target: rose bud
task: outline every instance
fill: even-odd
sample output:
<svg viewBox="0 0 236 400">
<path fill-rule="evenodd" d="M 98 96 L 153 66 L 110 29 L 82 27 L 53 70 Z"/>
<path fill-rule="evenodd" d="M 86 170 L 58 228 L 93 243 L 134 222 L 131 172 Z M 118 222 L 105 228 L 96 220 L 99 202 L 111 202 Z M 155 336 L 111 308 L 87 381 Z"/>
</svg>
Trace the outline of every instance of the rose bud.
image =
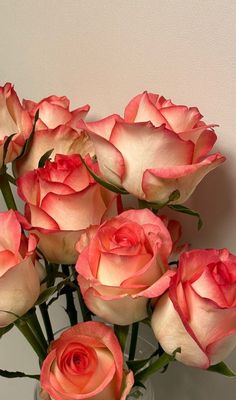
<svg viewBox="0 0 236 400">
<path fill-rule="evenodd" d="M 131 100 L 125 111 L 125 118 L 122 122 L 120 117 L 113 115 L 97 122 L 85 123 L 80 120 L 79 127 L 87 131 L 93 141 L 101 172 L 105 179 L 114 184 L 125 189 L 139 199 L 151 202 L 167 203 L 172 193 L 178 190 L 180 194 L 179 198 L 175 198 L 172 203 L 182 203 L 186 201 L 206 174 L 222 163 L 226 159 L 219 153 L 208 155 L 216 140 L 216 136 L 212 125 L 207 125 L 201 120 L 202 116 L 196 107 L 189 108 L 185 106 L 175 106 L 171 101 L 159 96 L 145 92 Z"/>
<path fill-rule="evenodd" d="M 132 387 L 134 381 L 132 372 L 125 371 L 123 368 L 123 355 L 118 341 L 112 329 L 104 324 L 96 322 L 87 322 L 77 324 L 63 333 L 50 347 L 49 353 L 42 366 L 41 375 L 41 385 L 44 390 L 43 393 L 48 392 L 53 399 L 58 400 L 84 400 L 88 399 L 95 400 L 125 400 Z"/>
<path fill-rule="evenodd" d="M 236 344 L 236 257 L 224 249 L 222 250 L 192 250 L 181 255 L 176 275 L 172 277 L 169 290 L 157 301 L 152 318 L 152 327 L 155 335 L 163 348 L 168 354 L 172 354 L 177 348 L 181 347 L 181 353 L 176 353 L 176 358 L 184 364 L 201 368 L 205 368 L 218 363 L 227 357 Z"/>
<path fill-rule="evenodd" d="M 82 252 L 77 260 L 76 269 L 78 273 L 78 282 L 85 302 L 88 308 L 98 316 L 109 322 L 121 325 L 127 325 L 147 317 L 147 304 L 149 298 L 156 297 L 165 291 L 169 283 L 169 276 L 175 272 L 168 269 L 167 259 L 171 251 L 171 239 L 168 231 L 162 221 L 149 210 L 129 210 L 102 224 L 92 238 L 88 246 Z M 81 247 L 79 242 L 78 247 Z"/>
<path fill-rule="evenodd" d="M 75 245 L 83 231 L 91 225 L 96 225 L 101 223 L 103 217 L 117 214 L 117 196 L 113 193 L 105 189 L 95 182 L 80 159 L 79 155 L 66 156 L 57 154 L 54 162 L 47 161 L 43 168 L 39 168 L 25 174 L 17 179 L 18 193 L 25 203 L 25 218 L 22 222 L 25 229 L 34 231 L 39 238 L 39 242 L 38 246 L 49 261 L 57 263 L 72 264 L 76 262 L 77 256 Z M 88 155 L 85 159 L 87 164 L 98 174 L 97 163 L 96 165 Z"/>
<path fill-rule="evenodd" d="M 0 212 L 0 224 L 1 228 L 0 239 L 0 327 L 6 326 L 15 321 L 17 317 L 23 315 L 35 304 L 40 292 L 40 279 L 38 269 L 39 264 L 36 260 L 35 250 L 37 244 L 37 240 L 35 236 L 30 234 L 28 239 L 22 233 L 21 226 L 14 211 L 11 210 L 6 212 Z"/>
<path fill-rule="evenodd" d="M 31 132 L 32 128 L 32 124 L 31 119 L 28 113 L 22 106 L 14 89 L 12 84 L 7 83 L 2 87 L 0 87 L 0 169 L 4 161 L 5 164 L 14 160 L 21 153 L 24 146 L 26 140 L 29 136 Z M 4 145 L 8 137 L 14 134 L 8 146 L 5 161 L 3 160 L 3 156 Z"/>
</svg>

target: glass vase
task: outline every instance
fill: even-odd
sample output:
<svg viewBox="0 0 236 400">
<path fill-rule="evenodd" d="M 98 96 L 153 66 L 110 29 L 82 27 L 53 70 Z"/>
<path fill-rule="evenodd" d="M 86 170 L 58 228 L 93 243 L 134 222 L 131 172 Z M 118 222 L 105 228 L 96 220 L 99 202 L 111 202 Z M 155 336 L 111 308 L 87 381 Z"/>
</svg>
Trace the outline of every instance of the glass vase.
<svg viewBox="0 0 236 400">
<path fill-rule="evenodd" d="M 127 400 L 155 400 L 155 396 L 154 389 L 153 385 L 150 379 L 144 383 L 146 388 L 147 389 L 145 389 L 141 387 L 135 387 L 132 389 L 130 394 L 128 395 Z M 136 351 L 135 359 L 145 359 L 149 357 L 155 350 L 155 348 L 152 344 L 145 336 L 145 331 L 138 336 Z M 128 355 L 126 353 L 124 358 L 128 359 Z"/>
<path fill-rule="evenodd" d="M 148 381 L 145 383 L 146 389 L 140 388 L 138 388 L 137 391 L 135 387 L 129 395 L 128 394 L 127 400 L 155 400 L 154 394 L 153 387 L 150 381 Z M 38 382 L 35 388 L 34 399 L 35 400 L 53 400 L 50 396 L 46 397 L 47 396 L 46 394 L 44 398 L 40 397 L 40 386 Z M 106 400 L 110 400 L 108 399 L 103 399 Z"/>
</svg>

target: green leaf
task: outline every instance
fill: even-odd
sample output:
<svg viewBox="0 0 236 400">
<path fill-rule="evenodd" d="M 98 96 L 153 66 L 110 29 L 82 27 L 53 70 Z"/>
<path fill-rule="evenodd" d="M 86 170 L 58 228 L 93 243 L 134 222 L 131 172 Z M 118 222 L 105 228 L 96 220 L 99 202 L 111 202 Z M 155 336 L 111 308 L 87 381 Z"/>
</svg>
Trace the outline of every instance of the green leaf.
<svg viewBox="0 0 236 400">
<path fill-rule="evenodd" d="M 40 294 L 37 300 L 36 305 L 40 305 L 46 301 L 55 293 L 61 290 L 64 285 L 68 282 L 70 278 L 68 276 L 67 278 L 58 283 L 57 285 L 49 287 L 46 289 L 41 293 Z"/>
<path fill-rule="evenodd" d="M 90 174 L 94 179 L 94 180 L 102 186 L 111 191 L 117 193 L 122 194 L 124 195 L 129 193 L 124 189 L 120 188 L 113 184 L 106 181 L 105 181 L 97 175 L 92 171 L 83 159 L 81 155 L 80 157 L 82 162 L 87 169 Z"/>
<path fill-rule="evenodd" d="M 25 373 L 18 371 L 9 371 L 0 369 L 0 376 L 8 378 L 24 378 L 26 377 L 39 380 L 40 379 L 40 375 L 25 374 Z"/>
<path fill-rule="evenodd" d="M 158 350 L 155 350 L 149 357 L 145 359 L 135 360 L 128 360 L 126 363 L 131 370 L 135 373 L 141 369 L 142 369 L 148 364 L 149 364 L 153 357 L 157 356 L 158 352 Z"/>
<path fill-rule="evenodd" d="M 203 222 L 201 218 L 199 213 L 186 207 L 182 205 L 169 205 L 168 207 L 171 209 L 181 213 L 188 214 L 190 215 L 198 218 L 198 230 L 200 230 L 203 224 Z"/>
<path fill-rule="evenodd" d="M 122 326 L 120 325 L 114 325 L 114 331 L 119 341 L 122 350 L 124 353 L 127 338 L 129 330 L 129 325 Z"/>
<path fill-rule="evenodd" d="M 37 300 L 36 305 L 40 305 L 46 301 L 48 300 L 48 298 L 52 296 L 57 290 L 57 286 L 54 286 L 50 287 L 46 289 L 42 292 L 40 294 Z"/>
<path fill-rule="evenodd" d="M 210 366 L 207 370 L 213 372 L 219 373 L 225 376 L 230 377 L 235 377 L 236 375 L 236 373 L 229 368 L 224 362 L 220 362 L 220 363 Z"/>
<path fill-rule="evenodd" d="M 143 382 L 149 378 L 149 376 L 166 367 L 169 363 L 175 359 L 176 353 L 182 351 L 178 347 L 173 353 L 172 355 L 166 354 L 168 353 L 163 353 L 157 360 L 153 362 L 146 368 L 139 372 L 135 375 L 135 385 L 137 380 L 137 382 Z"/>
<path fill-rule="evenodd" d="M 141 209 L 146 208 L 148 208 L 154 210 L 158 210 L 169 204 L 169 203 L 174 201 L 178 199 L 180 197 L 180 193 L 179 190 L 174 190 L 170 195 L 167 201 L 163 203 L 159 202 L 148 202 L 144 200 L 139 200 L 139 205 Z"/>
<path fill-rule="evenodd" d="M 0 338 L 13 328 L 14 324 L 12 323 L 13 324 L 9 324 L 8 326 L 1 328 L 0 329 Z"/>
<path fill-rule="evenodd" d="M 14 134 L 12 134 L 9 136 L 7 138 L 4 144 L 3 149 L 3 165 L 5 164 L 5 160 L 7 155 L 8 148 L 11 141 L 16 134 L 15 132 Z"/>
<path fill-rule="evenodd" d="M 48 150 L 45 154 L 43 154 L 38 163 L 38 168 L 43 168 L 47 160 L 50 160 L 50 157 L 54 149 L 52 149 Z"/>
</svg>

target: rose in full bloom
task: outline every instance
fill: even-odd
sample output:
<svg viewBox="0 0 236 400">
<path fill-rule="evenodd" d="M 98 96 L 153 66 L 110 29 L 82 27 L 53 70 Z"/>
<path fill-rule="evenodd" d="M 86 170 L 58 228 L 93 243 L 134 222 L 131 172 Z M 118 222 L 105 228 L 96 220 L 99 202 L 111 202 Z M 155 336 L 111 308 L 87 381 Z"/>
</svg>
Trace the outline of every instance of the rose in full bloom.
<svg viewBox="0 0 236 400">
<path fill-rule="evenodd" d="M 147 304 L 149 298 L 156 297 L 165 291 L 169 283 L 169 277 L 173 272 L 168 270 L 167 259 L 171 251 L 171 239 L 168 231 L 162 221 L 149 210 L 132 210 L 126 211 L 102 224 L 92 238 L 89 245 L 82 252 L 77 261 L 76 267 L 78 274 L 78 282 L 87 307 L 98 316 L 109 322 L 121 325 L 127 325 L 133 322 L 141 320 L 147 317 Z"/>
<path fill-rule="evenodd" d="M 0 235 L 0 327 L 6 326 L 13 322 L 17 319 L 17 316 L 21 316 L 27 312 L 35 303 L 40 293 L 40 279 L 36 263 L 35 250 L 37 244 L 37 240 L 35 236 L 30 234 L 28 239 L 23 235 L 21 226 L 14 211 L 0 212 L 0 224 L 1 228 Z"/>
<path fill-rule="evenodd" d="M 181 352 L 176 355 L 178 360 L 188 365 L 203 368 L 207 368 L 211 365 L 218 363 L 228 356 L 236 344 L 236 257 L 224 249 L 222 250 L 192 250 L 181 255 L 176 275 L 171 278 L 169 291 L 160 298 L 155 307 L 152 318 L 152 327 L 157 339 L 165 351 L 170 354 L 180 346 Z"/>
<path fill-rule="evenodd" d="M 15 91 L 12 84 L 7 83 L 2 87 L 0 87 L 0 168 L 2 167 L 3 161 L 3 152 L 4 144 L 9 136 L 14 135 L 11 140 L 8 146 L 7 155 L 6 153 L 5 163 L 11 162 L 21 153 L 26 140 L 30 134 L 32 128 L 32 124 L 31 119 L 28 112 L 23 108 Z"/>
<path fill-rule="evenodd" d="M 113 115 L 97 122 L 85 123 L 80 121 L 79 126 L 87 131 L 94 143 L 100 169 L 105 178 L 117 186 L 122 187 L 138 198 L 150 202 L 166 203 L 169 199 L 170 195 L 177 190 L 180 192 L 180 197 L 171 203 L 182 203 L 186 201 L 206 174 L 222 163 L 225 159 L 220 153 L 208 154 L 216 140 L 216 136 L 212 125 L 206 125 L 202 120 L 202 116 L 196 107 L 176 106 L 170 100 L 166 100 L 161 96 L 146 92 L 135 97 L 126 107 L 124 120 L 117 116 Z"/>
<path fill-rule="evenodd" d="M 49 353 L 42 366 L 41 375 L 41 386 L 54 400 L 87 400 L 125 400 L 132 387 L 134 381 L 132 372 L 125 371 L 123 368 L 123 355 L 118 341 L 112 329 L 104 324 L 96 322 L 87 322 L 77 324 L 63 333 L 58 340 L 54 341 L 50 347 Z"/>
<path fill-rule="evenodd" d="M 101 223 L 102 219 L 110 213 L 114 216 L 117 212 L 116 203 L 117 197 L 112 193 L 102 187 L 95 182 L 80 159 L 79 155 L 63 156 L 65 155 L 57 155 L 54 162 L 47 161 L 43 168 L 39 168 L 25 174 L 17 179 L 18 193 L 26 204 L 25 209 L 25 215 L 26 219 L 21 221 L 24 225 L 25 229 L 33 230 L 39 238 L 39 247 L 49 261 L 57 263 L 71 264 L 75 263 L 77 256 L 75 245 L 83 231 L 91 225 L 96 225 Z M 96 165 L 88 155 L 85 159 L 87 164 L 98 174 L 97 163 Z"/>
<path fill-rule="evenodd" d="M 43 99 L 37 103 L 31 100 L 23 100 L 23 104 L 25 108 L 29 113 L 33 121 L 37 111 L 39 111 L 39 118 L 36 125 L 36 130 L 49 128 L 53 129 L 61 125 L 66 125 L 70 126 L 75 129 L 77 124 L 79 120 L 84 118 L 87 114 L 90 108 L 89 105 L 85 105 L 76 109 L 72 111 L 69 110 L 70 104 L 69 99 L 65 96 L 58 97 L 58 96 L 53 95 Z"/>
</svg>

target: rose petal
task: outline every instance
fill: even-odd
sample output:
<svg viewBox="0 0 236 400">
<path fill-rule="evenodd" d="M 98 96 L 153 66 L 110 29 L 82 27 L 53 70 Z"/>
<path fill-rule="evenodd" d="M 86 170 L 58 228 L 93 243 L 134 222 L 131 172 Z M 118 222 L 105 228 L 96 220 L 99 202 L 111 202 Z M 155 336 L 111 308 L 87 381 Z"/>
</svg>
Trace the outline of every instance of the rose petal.
<svg viewBox="0 0 236 400">
<path fill-rule="evenodd" d="M 90 186 L 79 193 L 74 193 L 70 195 L 58 195 L 50 192 L 43 200 L 41 206 L 43 211 L 50 215 L 57 223 L 61 230 L 79 230 L 87 228 L 92 224 L 99 224 L 102 216 L 106 209 L 99 192 L 99 186 L 96 184 Z"/>
<path fill-rule="evenodd" d="M 84 300 L 88 308 L 98 316 L 104 320 L 108 322 L 120 325 L 128 325 L 134 322 L 139 321 L 147 317 L 147 298 L 141 297 L 134 299 L 129 296 L 120 297 L 120 298 L 112 300 L 107 300 L 107 297 L 103 301 L 103 296 L 99 295 L 97 291 L 91 287 L 83 294 Z M 121 313 L 121 310 L 126 310 L 126 313 Z M 80 279 L 79 283 L 82 281 Z"/>
<path fill-rule="evenodd" d="M 180 204 L 186 201 L 190 196 L 196 187 L 205 175 L 226 160 L 221 154 L 217 153 L 217 154 L 209 156 L 199 163 L 190 165 L 177 166 L 169 168 L 151 169 L 147 169 L 144 174 L 143 177 L 142 187 L 145 194 L 145 199 L 149 201 L 159 201 L 163 202 L 167 201 L 169 197 L 175 190 L 179 190 L 180 194 L 180 198 L 174 201 L 175 204 Z"/>
<path fill-rule="evenodd" d="M 38 273 L 30 257 L 29 257 L 7 271 L 0 279 L 0 290 L 1 294 L 0 301 L 0 327 L 8 325 L 16 319 L 15 315 L 4 312 L 5 311 L 12 312 L 17 315 L 21 316 L 27 312 L 35 303 L 40 293 L 40 283 Z"/>
<path fill-rule="evenodd" d="M 203 368 L 209 368 L 209 361 L 207 356 L 201 349 L 186 330 L 167 293 L 161 297 L 157 304 L 153 313 L 151 322 L 154 333 L 157 339 L 166 353 L 171 354 L 178 348 L 181 347 L 181 353 L 176 353 L 176 359 L 188 365 Z"/>
<path fill-rule="evenodd" d="M 197 107 L 191 107 L 189 108 L 185 106 L 172 106 L 170 107 L 166 107 L 162 109 L 161 108 L 161 112 L 164 117 L 168 122 L 170 126 L 173 130 L 175 132 L 182 132 L 193 128 L 202 117 Z"/>
<path fill-rule="evenodd" d="M 0 251 L 8 250 L 12 252 L 11 253 L 16 255 L 19 251 L 21 238 L 21 227 L 16 216 L 16 215 L 13 210 L 9 210 L 9 211 L 0 213 L 0 221 L 1 231 L 5 234 L 0 236 Z"/>
<path fill-rule="evenodd" d="M 131 193 L 135 194 L 138 198 L 144 198 L 144 194 L 141 185 L 144 172 L 150 168 L 163 168 L 171 165 L 173 169 L 180 165 L 190 163 L 192 159 L 193 145 L 189 142 L 185 142 L 178 138 L 178 136 L 172 132 L 167 130 L 163 126 L 156 128 L 150 123 L 144 123 L 128 124 L 117 122 L 114 128 L 110 139 L 112 143 L 118 150 L 124 159 L 125 165 L 125 174 L 122 180 L 123 187 Z M 108 177 L 106 173 L 102 170 L 106 177 Z M 175 146 L 175 152 L 172 151 Z M 99 163 L 101 161 L 98 156 Z"/>
</svg>

